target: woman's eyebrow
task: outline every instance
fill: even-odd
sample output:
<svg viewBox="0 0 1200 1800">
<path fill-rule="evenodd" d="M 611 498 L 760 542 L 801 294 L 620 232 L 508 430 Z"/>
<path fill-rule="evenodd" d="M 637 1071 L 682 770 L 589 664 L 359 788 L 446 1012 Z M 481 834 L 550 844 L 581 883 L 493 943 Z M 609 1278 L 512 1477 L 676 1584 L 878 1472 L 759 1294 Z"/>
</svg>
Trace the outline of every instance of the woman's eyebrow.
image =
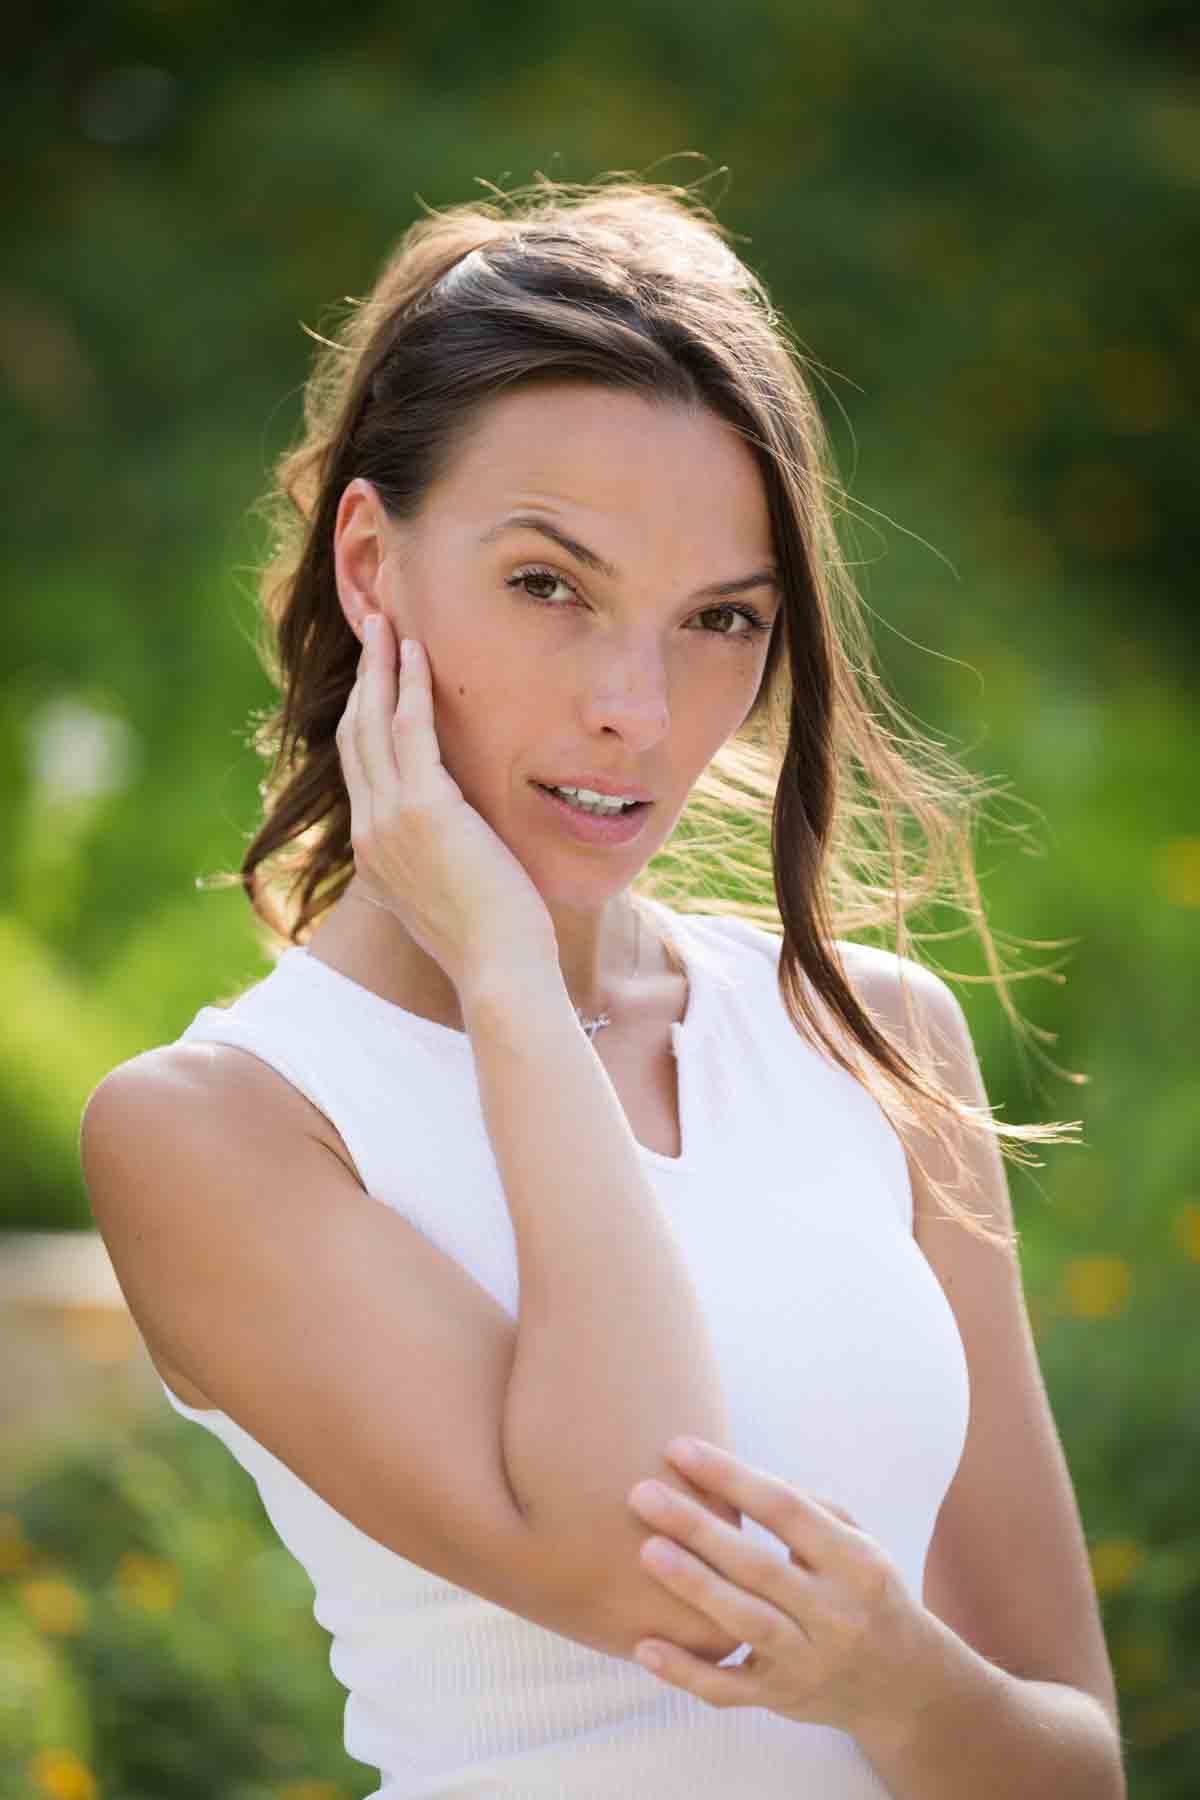
<svg viewBox="0 0 1200 1800">
<path fill-rule="evenodd" d="M 584 566 L 612 581 L 621 580 L 620 573 L 612 564 L 570 536 L 551 520 L 531 513 L 519 513 L 507 516 L 485 532 L 478 541 L 481 547 L 494 541 L 507 530 L 523 528 L 538 532 L 556 544 Z M 774 567 L 768 567 L 741 578 L 710 584 L 697 590 L 690 598 L 699 599 L 718 598 L 764 586 L 778 590 L 778 577 Z"/>
</svg>

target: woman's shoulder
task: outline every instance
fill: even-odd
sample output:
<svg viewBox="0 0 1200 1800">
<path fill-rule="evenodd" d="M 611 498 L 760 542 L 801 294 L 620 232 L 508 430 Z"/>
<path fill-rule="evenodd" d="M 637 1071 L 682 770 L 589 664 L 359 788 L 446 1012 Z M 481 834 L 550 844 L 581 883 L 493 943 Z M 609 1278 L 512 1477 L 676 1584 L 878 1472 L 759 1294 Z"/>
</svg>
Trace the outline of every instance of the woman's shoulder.
<svg viewBox="0 0 1200 1800">
<path fill-rule="evenodd" d="M 834 944 L 848 981 L 860 999 L 882 1014 L 889 1025 L 906 1036 L 910 1008 L 924 1024 L 933 1019 L 944 1023 L 959 1006 L 956 995 L 942 976 L 925 964 L 882 947 L 839 939 Z"/>
<path fill-rule="evenodd" d="M 89 1095 L 84 1111 L 85 1129 L 93 1136 L 112 1133 L 140 1145 L 152 1157 L 156 1142 L 168 1146 L 184 1126 L 195 1141 L 202 1141 L 206 1132 L 225 1147 L 242 1135 L 257 1142 L 294 1143 L 299 1132 L 328 1149 L 358 1179 L 356 1166 L 339 1132 L 326 1114 L 295 1082 L 250 1046 L 222 1041 L 185 1038 L 149 1049 L 115 1066 Z"/>
<path fill-rule="evenodd" d="M 113 1068 L 94 1092 L 105 1091 L 105 1112 L 122 1112 L 127 1104 L 144 1122 L 147 1131 L 158 1124 L 169 1130 L 175 1120 L 210 1120 L 216 1129 L 294 1133 L 298 1127 L 320 1136 L 345 1157 L 344 1146 L 324 1113 L 325 1086 L 298 1047 L 303 1035 L 296 1032 L 296 1010 L 300 999 L 288 977 L 286 953 L 264 970 L 226 987 L 197 1010 L 174 1040 L 151 1047 Z"/>
<path fill-rule="evenodd" d="M 669 916 L 674 928 L 695 948 L 703 944 L 705 950 L 720 957 L 742 959 L 750 952 L 767 961 L 777 961 L 782 938 L 762 924 L 743 915 L 735 913 L 669 909 Z"/>
<path fill-rule="evenodd" d="M 838 937 L 830 944 L 847 982 L 859 1002 L 878 1015 L 904 1040 L 909 1034 L 911 1017 L 923 1027 L 932 1021 L 943 1030 L 960 1028 L 961 1005 L 947 982 L 928 965 L 879 946 Z M 692 925 L 706 946 L 723 959 L 725 967 L 735 974 L 738 963 L 744 971 L 746 960 L 776 981 L 783 939 L 781 929 L 774 929 L 742 915 L 723 913 L 682 914 L 685 927 Z"/>
<path fill-rule="evenodd" d="M 945 990 L 945 983 L 923 964 L 880 947 L 844 938 L 833 938 L 831 946 L 849 980 L 899 992 L 901 982 L 907 982 L 923 991 L 934 985 Z M 723 945 L 730 950 L 753 950 L 769 963 L 778 964 L 783 942 L 782 929 L 738 913 L 696 911 L 676 914 L 685 929 L 692 928 L 699 931 L 708 943 Z"/>
<path fill-rule="evenodd" d="M 239 1114 L 260 1119 L 273 1113 L 287 1114 L 300 1106 L 311 1112 L 310 1103 L 267 1062 L 241 1045 L 219 1040 L 182 1038 L 150 1048 L 113 1067 L 93 1091 L 88 1104 L 103 1091 L 106 1096 L 119 1095 L 142 1111 L 148 1120 L 186 1113 L 219 1112 L 225 1119 Z"/>
</svg>

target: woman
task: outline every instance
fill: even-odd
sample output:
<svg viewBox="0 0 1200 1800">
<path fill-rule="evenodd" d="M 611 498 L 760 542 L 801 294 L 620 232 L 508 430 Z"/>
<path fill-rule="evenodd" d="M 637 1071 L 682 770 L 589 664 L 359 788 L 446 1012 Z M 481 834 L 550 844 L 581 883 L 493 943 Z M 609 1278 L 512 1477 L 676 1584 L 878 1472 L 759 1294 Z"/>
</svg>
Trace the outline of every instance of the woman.
<svg viewBox="0 0 1200 1800">
<path fill-rule="evenodd" d="M 455 208 L 415 224 L 313 370 L 303 440 L 279 468 L 279 539 L 262 588 L 281 705 L 258 739 L 274 757 L 264 821 L 242 864 L 247 894 L 284 949 L 266 978 L 104 1079 L 86 1107 L 81 1151 L 95 1215 L 171 1405 L 216 1434 L 254 1477 L 279 1535 L 309 1572 L 346 1702 L 346 1749 L 382 1772 L 377 1795 L 818 1796 L 825 1800 L 1123 1794 L 1115 1696 L 1079 1518 L 1028 1330 L 1000 1149 L 1073 1128 L 999 1125 L 990 1115 L 961 1008 L 943 980 L 904 954 L 905 914 L 952 870 L 970 898 L 969 777 L 875 717 L 865 634 L 836 551 L 818 409 L 762 289 L 691 195 L 631 182 L 570 191 L 543 181 L 520 205 Z M 637 883 L 694 796 L 717 804 L 727 869 L 760 886 L 727 811 L 771 808 L 776 915 L 764 902 L 668 905 Z M 834 935 L 891 918 L 901 933 L 895 955 Z M 927 842 L 916 866 L 896 827 L 907 809 Z"/>
</svg>

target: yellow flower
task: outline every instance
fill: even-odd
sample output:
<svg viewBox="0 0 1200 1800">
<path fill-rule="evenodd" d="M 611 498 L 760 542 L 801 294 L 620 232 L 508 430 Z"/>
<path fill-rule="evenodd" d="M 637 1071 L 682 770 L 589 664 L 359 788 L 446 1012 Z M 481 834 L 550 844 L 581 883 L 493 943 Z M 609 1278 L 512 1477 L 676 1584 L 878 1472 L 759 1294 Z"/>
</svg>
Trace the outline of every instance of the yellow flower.
<svg viewBox="0 0 1200 1800">
<path fill-rule="evenodd" d="M 1153 867 L 1156 888 L 1169 902 L 1180 906 L 1191 907 L 1200 906 L 1200 836 L 1185 836 L 1169 840 L 1160 846 L 1155 855 Z"/>
<path fill-rule="evenodd" d="M 278 1800 L 346 1800 L 345 1791 L 339 1785 L 322 1780 L 300 1780 L 288 1783 L 277 1790 Z"/>
<path fill-rule="evenodd" d="M 1127 1586 L 1144 1560 L 1144 1550 L 1136 1543 L 1127 1539 L 1109 1539 L 1090 1546 L 1089 1553 L 1093 1575 L 1098 1594 L 1103 1597 Z"/>
<path fill-rule="evenodd" d="M 178 1595 L 179 1579 L 175 1565 L 165 1559 L 131 1550 L 121 1557 L 116 1570 L 115 1579 L 123 1599 L 147 1612 L 167 1612 L 174 1606 Z"/>
<path fill-rule="evenodd" d="M 1185 1255 L 1191 1260 L 1200 1262 L 1200 1203 L 1186 1203 L 1176 1213 L 1174 1223 L 1175 1236 Z"/>
<path fill-rule="evenodd" d="M 28 1566 L 32 1558 L 32 1547 L 25 1538 L 18 1517 L 10 1512 L 0 1512 L 0 1574 L 11 1574 Z"/>
<path fill-rule="evenodd" d="M 1100 1255 L 1074 1259 L 1066 1265 L 1062 1280 L 1062 1301 L 1067 1312 L 1077 1317 L 1093 1319 L 1117 1316 L 1128 1302 L 1132 1281 L 1129 1265 L 1121 1257 Z"/>
<path fill-rule="evenodd" d="M 76 1635 L 86 1627 L 89 1611 L 86 1596 L 61 1577 L 50 1575 L 30 1579 L 20 1584 L 18 1591 L 23 1605 L 38 1630 L 46 1634 Z"/>
<path fill-rule="evenodd" d="M 70 1751 L 55 1750 L 38 1753 L 28 1765 L 28 1772 L 39 1794 L 50 1796 L 52 1800 L 97 1800 L 98 1787 L 92 1772 Z"/>
</svg>

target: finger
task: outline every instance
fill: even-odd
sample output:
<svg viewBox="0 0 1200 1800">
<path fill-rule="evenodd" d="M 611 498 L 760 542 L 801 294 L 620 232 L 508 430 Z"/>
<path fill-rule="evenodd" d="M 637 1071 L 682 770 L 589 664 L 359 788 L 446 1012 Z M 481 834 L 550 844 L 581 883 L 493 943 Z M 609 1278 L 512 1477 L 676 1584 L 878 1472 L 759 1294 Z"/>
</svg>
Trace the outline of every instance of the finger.
<svg viewBox="0 0 1200 1800">
<path fill-rule="evenodd" d="M 658 1483 L 641 1483 L 629 1495 L 630 1505 L 658 1532 L 669 1536 L 650 1538 L 642 1547 L 643 1559 L 655 1574 L 669 1579 L 699 1577 L 688 1561 L 670 1558 L 668 1551 L 674 1547 L 702 1569 L 727 1579 L 737 1593 L 762 1599 L 787 1617 L 798 1621 L 804 1607 L 803 1586 L 808 1578 L 795 1563 L 718 1518 L 704 1506 Z"/>
<path fill-rule="evenodd" d="M 749 1643 L 767 1652 L 778 1646 L 785 1634 L 795 1637 L 799 1628 L 796 1620 L 769 1601 L 727 1579 L 699 1557 L 671 1540 L 657 1537 L 646 1541 L 639 1556 L 643 1566 L 664 1586 L 714 1622 L 739 1643 Z M 800 1579 L 797 1571 L 791 1570 L 793 1578 Z"/>
<path fill-rule="evenodd" d="M 645 1639 L 635 1646 L 635 1660 L 659 1679 L 691 1693 L 717 1709 L 762 1704 L 761 1698 L 756 1698 L 756 1671 L 745 1663 L 724 1670 L 671 1643 L 656 1639 Z M 650 1661 L 651 1656 L 657 1660 L 656 1665 Z"/>
<path fill-rule="evenodd" d="M 359 759 L 373 793 L 378 794 L 396 779 L 397 769 L 392 723 L 397 703 L 397 650 L 392 626 L 382 613 L 374 613 L 364 627 L 364 651 L 360 662 L 358 680 L 359 695 L 355 713 L 354 736 Z"/>
<path fill-rule="evenodd" d="M 335 734 L 335 740 L 344 782 L 351 807 L 352 819 L 356 809 L 361 809 L 369 800 L 364 773 L 356 745 L 355 725 L 359 693 L 359 683 L 357 679 L 350 692 Z"/>
<path fill-rule="evenodd" d="M 841 1509 L 808 1496 L 792 1485 L 703 1440 L 672 1440 L 664 1452 L 668 1460 L 687 1474 L 694 1486 L 713 1489 L 740 1511 L 766 1527 L 814 1569 L 822 1566 L 840 1549 L 862 1535 L 854 1521 Z"/>
<path fill-rule="evenodd" d="M 402 765 L 416 780 L 441 764 L 440 748 L 437 737 L 432 686 L 432 671 L 422 644 L 417 639 L 406 638 L 393 724 L 397 751 L 402 756 Z"/>
</svg>

